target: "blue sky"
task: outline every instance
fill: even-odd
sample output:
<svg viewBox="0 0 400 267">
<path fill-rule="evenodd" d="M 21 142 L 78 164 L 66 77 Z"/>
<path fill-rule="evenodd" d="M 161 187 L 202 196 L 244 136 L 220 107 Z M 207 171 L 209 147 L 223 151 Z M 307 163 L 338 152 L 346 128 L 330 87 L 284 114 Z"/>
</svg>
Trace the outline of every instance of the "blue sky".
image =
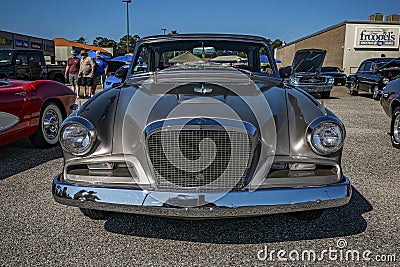
<svg viewBox="0 0 400 267">
<path fill-rule="evenodd" d="M 369 15 L 376 13 L 382 13 L 387 15 L 400 13 L 400 0 L 336 0 L 332 1 L 318 0 L 250 0 L 246 1 L 232 0 L 133 0 L 129 6 L 130 26 L 130 34 L 137 34 L 142 37 L 147 35 L 162 34 L 161 28 L 167 28 L 167 33 L 174 29 L 181 33 L 188 33 L 209 32 L 253 34 L 263 36 L 272 40 L 279 38 L 287 43 L 345 20 L 367 20 Z M 61 37 L 74 41 L 83 35 L 90 45 L 96 36 L 102 36 L 118 41 L 126 32 L 126 4 L 119 0 L 1 0 L 0 30 L 15 32 L 50 39 Z"/>
</svg>

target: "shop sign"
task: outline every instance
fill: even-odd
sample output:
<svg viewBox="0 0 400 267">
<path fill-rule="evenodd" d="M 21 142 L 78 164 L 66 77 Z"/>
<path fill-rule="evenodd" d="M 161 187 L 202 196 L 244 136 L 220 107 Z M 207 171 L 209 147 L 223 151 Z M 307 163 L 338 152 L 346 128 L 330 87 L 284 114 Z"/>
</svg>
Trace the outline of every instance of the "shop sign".
<svg viewBox="0 0 400 267">
<path fill-rule="evenodd" d="M 386 49 L 391 48 L 399 48 L 399 33 L 400 27 L 356 27 L 356 39 L 355 48 L 382 48 Z"/>
<path fill-rule="evenodd" d="M 43 45 L 40 43 L 35 42 L 31 42 L 31 48 L 34 49 L 41 50 L 43 49 Z"/>
<path fill-rule="evenodd" d="M 23 40 L 15 39 L 15 45 L 16 47 L 29 48 L 29 46 L 28 41 Z"/>
</svg>

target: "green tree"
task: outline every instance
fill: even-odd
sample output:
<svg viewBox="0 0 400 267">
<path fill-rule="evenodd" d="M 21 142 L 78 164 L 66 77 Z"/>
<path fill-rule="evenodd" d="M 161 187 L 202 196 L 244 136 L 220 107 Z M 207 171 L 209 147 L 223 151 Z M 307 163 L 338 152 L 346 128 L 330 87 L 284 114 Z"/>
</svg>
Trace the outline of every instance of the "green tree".
<svg viewBox="0 0 400 267">
<path fill-rule="evenodd" d="M 74 41 L 80 43 L 84 44 L 88 43 L 86 42 L 86 38 L 82 36 L 76 40 Z"/>
<path fill-rule="evenodd" d="M 282 46 L 283 45 L 283 41 L 279 40 L 281 39 L 275 39 L 273 42 L 271 39 L 267 39 L 267 40 L 270 44 L 273 51 L 276 48 L 278 48 Z"/>
<path fill-rule="evenodd" d="M 126 52 L 133 52 L 133 51 L 135 48 L 137 40 L 138 40 L 141 38 L 137 35 L 129 35 L 129 51 Z M 123 49 L 128 50 L 127 47 L 127 35 L 126 35 L 121 38 L 118 44 L 119 47 Z"/>
<path fill-rule="evenodd" d="M 101 47 L 115 47 L 117 46 L 117 42 L 111 39 L 109 39 L 105 37 L 95 37 L 97 38 L 93 41 L 93 45 Z"/>
<path fill-rule="evenodd" d="M 172 30 L 168 35 L 178 34 L 178 31 L 176 30 Z"/>
</svg>

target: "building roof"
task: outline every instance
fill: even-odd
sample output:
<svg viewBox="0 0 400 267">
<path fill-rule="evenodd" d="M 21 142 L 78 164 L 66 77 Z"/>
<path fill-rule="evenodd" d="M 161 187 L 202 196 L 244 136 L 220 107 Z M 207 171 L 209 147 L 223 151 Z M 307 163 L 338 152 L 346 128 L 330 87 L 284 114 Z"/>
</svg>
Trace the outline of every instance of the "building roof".
<svg viewBox="0 0 400 267">
<path fill-rule="evenodd" d="M 53 39 L 55 46 L 67 46 L 85 49 L 88 50 L 92 50 L 99 51 L 107 53 L 110 52 L 105 49 L 97 46 L 96 46 L 84 44 L 77 42 L 73 42 L 63 38 L 55 38 Z"/>
<path fill-rule="evenodd" d="M 325 32 L 329 31 L 347 24 L 379 24 L 394 25 L 398 25 L 400 28 L 400 22 L 394 21 L 358 21 L 346 20 L 331 26 L 327 28 L 323 29 L 319 31 L 303 37 L 293 41 L 285 44 L 285 45 L 278 48 L 277 47 L 278 50 L 282 48 L 293 44 L 306 39 L 316 36 Z"/>
</svg>

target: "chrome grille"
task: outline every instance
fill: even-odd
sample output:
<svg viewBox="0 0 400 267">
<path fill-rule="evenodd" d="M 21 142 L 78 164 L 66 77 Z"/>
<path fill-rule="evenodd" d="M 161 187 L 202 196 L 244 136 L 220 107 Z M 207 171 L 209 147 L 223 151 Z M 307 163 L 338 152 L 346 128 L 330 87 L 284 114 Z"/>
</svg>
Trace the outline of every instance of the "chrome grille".
<svg viewBox="0 0 400 267">
<path fill-rule="evenodd" d="M 322 84 L 326 83 L 326 78 L 324 77 L 319 76 L 315 77 L 305 76 L 303 77 L 299 77 L 299 82 L 302 83 L 318 84 Z"/>
<path fill-rule="evenodd" d="M 232 131 L 225 131 L 221 126 L 222 130 L 198 129 L 162 130 L 151 133 L 147 138 L 149 155 L 159 187 L 186 190 L 215 190 L 233 190 L 243 187 L 250 163 L 252 154 L 252 139 L 246 132 Z"/>
</svg>

